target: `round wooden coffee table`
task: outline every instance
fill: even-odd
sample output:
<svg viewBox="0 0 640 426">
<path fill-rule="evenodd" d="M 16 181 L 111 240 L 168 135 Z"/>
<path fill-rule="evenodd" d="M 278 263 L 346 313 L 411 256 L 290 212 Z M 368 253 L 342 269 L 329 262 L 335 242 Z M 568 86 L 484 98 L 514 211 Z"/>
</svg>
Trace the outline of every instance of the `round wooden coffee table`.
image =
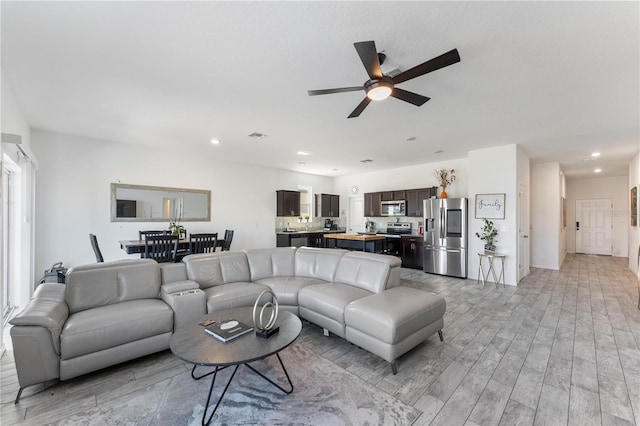
<svg viewBox="0 0 640 426">
<path fill-rule="evenodd" d="M 295 314 L 280 310 L 276 325 L 280 331 L 268 338 L 258 337 L 253 331 L 226 342 L 222 342 L 205 332 L 203 326 L 197 323 L 204 319 L 210 319 L 218 321 L 229 319 L 235 319 L 253 327 L 252 308 L 236 308 L 216 312 L 202 317 L 197 321 L 175 331 L 170 340 L 170 349 L 177 356 L 187 362 L 194 364 L 191 374 L 196 381 L 212 374 L 213 375 L 202 419 L 202 425 L 208 425 L 212 419 L 222 400 L 239 366 L 243 364 L 286 394 L 290 394 L 293 390 L 293 384 L 278 353 L 295 341 L 302 329 L 301 321 Z M 251 366 L 250 362 L 262 359 L 275 354 L 290 385 L 290 389 L 286 390 Z M 236 366 L 216 404 L 211 414 L 207 417 L 211 396 L 218 371 L 231 366 Z M 214 370 L 199 376 L 195 376 L 195 371 L 198 366 L 214 367 Z"/>
</svg>

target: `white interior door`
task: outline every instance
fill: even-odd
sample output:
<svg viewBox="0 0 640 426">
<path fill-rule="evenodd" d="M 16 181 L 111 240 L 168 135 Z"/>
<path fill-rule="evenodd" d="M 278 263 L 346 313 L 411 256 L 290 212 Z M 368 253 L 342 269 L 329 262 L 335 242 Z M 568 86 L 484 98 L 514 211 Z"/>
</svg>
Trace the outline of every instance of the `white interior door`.
<svg viewBox="0 0 640 426">
<path fill-rule="evenodd" d="M 364 201 L 363 197 L 349 197 L 349 207 L 347 229 L 348 233 L 365 232 L 364 207 Z"/>
<path fill-rule="evenodd" d="M 613 208 L 611 199 L 587 199 L 583 200 L 576 200 L 576 253 L 587 254 L 612 255 L 612 212 Z"/>
</svg>

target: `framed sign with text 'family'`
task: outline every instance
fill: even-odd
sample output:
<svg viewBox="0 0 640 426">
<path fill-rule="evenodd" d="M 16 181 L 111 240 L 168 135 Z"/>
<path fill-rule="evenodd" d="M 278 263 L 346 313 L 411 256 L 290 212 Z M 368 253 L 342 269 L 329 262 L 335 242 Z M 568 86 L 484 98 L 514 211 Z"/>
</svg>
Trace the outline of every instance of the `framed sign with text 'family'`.
<svg viewBox="0 0 640 426">
<path fill-rule="evenodd" d="M 505 212 L 504 208 L 505 204 L 505 193 L 499 193 L 497 194 L 476 194 L 475 203 L 475 218 L 484 219 L 505 219 Z"/>
</svg>

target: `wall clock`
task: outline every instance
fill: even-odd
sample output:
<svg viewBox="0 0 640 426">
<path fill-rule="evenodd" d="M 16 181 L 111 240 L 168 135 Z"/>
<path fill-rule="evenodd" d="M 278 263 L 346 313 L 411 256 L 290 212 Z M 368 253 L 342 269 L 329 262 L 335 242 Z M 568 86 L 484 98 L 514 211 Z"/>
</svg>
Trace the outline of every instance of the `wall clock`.
<svg viewBox="0 0 640 426">
<path fill-rule="evenodd" d="M 355 185 L 351 187 L 351 192 L 353 195 L 357 195 L 359 193 L 359 189 L 358 186 Z"/>
</svg>

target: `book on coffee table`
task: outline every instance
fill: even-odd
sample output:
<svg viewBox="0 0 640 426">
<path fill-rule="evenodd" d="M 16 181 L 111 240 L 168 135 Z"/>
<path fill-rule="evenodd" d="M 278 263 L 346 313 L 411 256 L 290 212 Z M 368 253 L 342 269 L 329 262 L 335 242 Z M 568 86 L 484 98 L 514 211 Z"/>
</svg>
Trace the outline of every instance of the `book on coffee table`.
<svg viewBox="0 0 640 426">
<path fill-rule="evenodd" d="M 234 319 L 226 319 L 228 320 L 223 320 L 211 325 L 209 325 L 204 328 L 205 332 L 209 334 L 222 342 L 226 342 L 249 332 L 253 330 L 253 328 L 244 323 L 241 322 Z"/>
</svg>

